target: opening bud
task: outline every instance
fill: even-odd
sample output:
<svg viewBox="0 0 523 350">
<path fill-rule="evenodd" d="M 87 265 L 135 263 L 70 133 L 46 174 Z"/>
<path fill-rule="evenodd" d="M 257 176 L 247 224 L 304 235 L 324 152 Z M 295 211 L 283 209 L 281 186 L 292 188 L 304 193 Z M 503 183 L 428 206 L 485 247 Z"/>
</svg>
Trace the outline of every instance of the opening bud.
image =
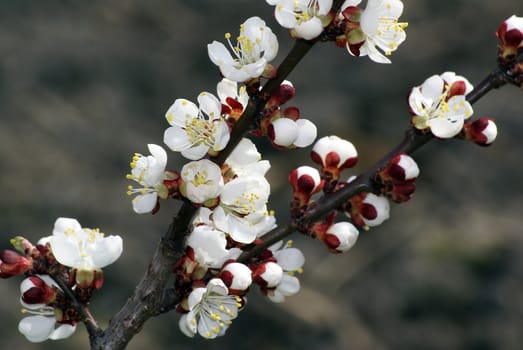
<svg viewBox="0 0 523 350">
<path fill-rule="evenodd" d="M 491 144 L 495 141 L 498 132 L 497 127 L 493 119 L 485 117 L 484 118 L 480 118 L 471 123 L 465 123 L 464 128 L 465 138 L 474 142 L 479 145 L 483 146 L 487 146 Z"/>
<path fill-rule="evenodd" d="M 22 281 L 20 286 L 21 294 L 21 298 L 24 303 L 29 304 L 44 304 L 48 305 L 55 301 L 57 293 L 57 290 L 46 283 L 43 279 L 36 275 L 29 277 Z"/>
<path fill-rule="evenodd" d="M 355 244 L 357 240 L 359 233 L 358 229 L 352 224 L 348 222 L 340 222 L 330 226 L 327 230 L 323 238 L 324 243 L 326 244 L 329 250 L 334 253 L 340 253 L 345 252 L 352 248 Z"/>
<path fill-rule="evenodd" d="M 294 196 L 300 199 L 300 204 L 304 205 L 308 203 L 311 195 L 318 192 L 323 188 L 324 182 L 321 178 L 319 173 L 316 169 L 309 166 L 302 166 L 291 171 L 288 177 L 289 182 L 293 188 Z"/>
<path fill-rule="evenodd" d="M 408 155 L 404 153 L 401 153 L 392 158 L 387 166 L 379 172 L 381 179 L 385 181 L 391 181 L 395 183 L 399 183 L 407 181 L 413 181 L 418 177 L 419 173 L 419 168 L 413 158 Z"/>
<path fill-rule="evenodd" d="M 256 267 L 253 272 L 253 280 L 258 284 L 263 287 L 268 288 L 273 288 L 277 286 L 282 281 L 283 275 L 283 271 L 282 267 L 278 264 L 271 261 L 266 263 L 261 264 Z"/>
<path fill-rule="evenodd" d="M 390 217 L 390 204 L 386 197 L 376 195 L 372 193 L 363 193 L 350 199 L 351 211 L 346 213 L 358 227 L 373 227 L 379 225 Z"/>
<path fill-rule="evenodd" d="M 228 287 L 231 294 L 243 294 L 249 288 L 252 283 L 252 273 L 250 269 L 246 265 L 239 263 L 235 262 L 231 262 L 224 267 L 220 273 L 219 276 L 224 283 Z"/>
</svg>

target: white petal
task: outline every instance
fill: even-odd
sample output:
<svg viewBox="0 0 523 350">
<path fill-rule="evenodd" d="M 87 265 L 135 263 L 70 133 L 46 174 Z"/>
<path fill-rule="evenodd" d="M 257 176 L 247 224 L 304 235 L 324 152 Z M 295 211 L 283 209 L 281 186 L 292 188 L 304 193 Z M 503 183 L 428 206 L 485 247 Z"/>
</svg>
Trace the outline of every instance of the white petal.
<svg viewBox="0 0 523 350">
<path fill-rule="evenodd" d="M 238 86 L 237 82 L 231 80 L 226 78 L 223 78 L 217 85 L 217 93 L 222 103 L 225 103 L 226 98 L 229 97 L 236 98 L 238 94 Z"/>
<path fill-rule="evenodd" d="M 279 118 L 271 123 L 274 131 L 274 138 L 272 141 L 277 145 L 285 147 L 292 145 L 296 140 L 298 136 L 298 127 L 295 121 L 288 118 Z"/>
<path fill-rule="evenodd" d="M 101 239 L 97 239 L 94 243 L 86 246 L 86 254 L 91 255 L 94 265 L 98 268 L 102 268 L 112 263 L 117 260 L 120 256 L 123 250 L 123 245 L 122 238 L 119 236 L 110 235 L 105 237 Z"/>
<path fill-rule="evenodd" d="M 172 150 L 176 152 L 180 152 L 187 149 L 192 145 L 190 141 L 186 132 L 181 128 L 177 126 L 173 126 L 166 129 L 164 133 L 164 143 Z"/>
<path fill-rule="evenodd" d="M 198 160 L 204 157 L 207 153 L 209 149 L 209 147 L 208 146 L 204 144 L 200 144 L 186 149 L 181 151 L 182 156 L 183 156 L 188 159 L 193 160 Z"/>
<path fill-rule="evenodd" d="M 168 109 L 165 116 L 170 125 L 183 127 L 184 126 L 193 119 L 198 117 L 199 110 L 197 106 L 192 102 L 186 99 L 180 98 L 181 99 L 176 99 L 172 106 Z"/>
<path fill-rule="evenodd" d="M 152 193 L 147 193 L 143 195 L 137 195 L 132 201 L 133 209 L 136 213 L 141 214 L 150 213 L 155 207 L 157 203 L 157 199 L 158 197 L 156 192 Z"/>
<path fill-rule="evenodd" d="M 53 235 L 59 234 L 63 234 L 66 231 L 73 231 L 78 232 L 82 230 L 82 228 L 80 224 L 76 219 L 59 217 L 55 222 L 53 230 Z"/>
<path fill-rule="evenodd" d="M 421 86 L 421 92 L 424 99 L 428 100 L 431 104 L 438 100 L 442 94 L 444 89 L 444 82 L 442 78 L 437 75 L 433 75 L 424 81 L 424 82 Z"/>
<path fill-rule="evenodd" d="M 430 127 L 431 131 L 436 137 L 443 138 L 451 138 L 457 135 L 462 129 L 464 124 L 463 119 L 458 120 L 453 122 L 445 118 L 436 118 L 430 120 Z"/>
<path fill-rule="evenodd" d="M 76 325 L 74 326 L 67 324 L 63 324 L 58 327 L 49 335 L 49 339 L 55 340 L 67 338 L 72 335 L 75 331 L 76 329 Z"/>
<path fill-rule="evenodd" d="M 309 20 L 298 24 L 294 28 L 298 36 L 306 40 L 310 40 L 315 38 L 321 34 L 323 30 L 322 22 L 318 17 L 314 17 Z"/>
<path fill-rule="evenodd" d="M 193 320 L 194 314 L 192 313 L 188 313 L 190 314 L 186 314 L 182 315 L 180 319 L 178 324 L 180 329 L 184 335 L 185 334 L 187 336 L 193 338 L 197 331 L 196 327 L 196 324 L 191 322 L 192 318 Z"/>
<path fill-rule="evenodd" d="M 211 120 L 215 119 L 220 118 L 221 112 L 221 104 L 219 100 L 212 94 L 207 92 L 201 92 L 198 97 L 198 102 L 202 111 L 209 116 Z"/>
<path fill-rule="evenodd" d="M 277 263 L 286 271 L 295 271 L 300 269 L 303 265 L 305 261 L 305 258 L 303 254 L 299 249 L 295 248 L 286 248 L 279 251 L 274 254 L 277 260 Z"/>
<path fill-rule="evenodd" d="M 148 147 L 149 151 L 153 157 L 157 160 L 159 164 L 165 166 L 167 162 L 167 154 L 165 150 L 160 146 L 155 144 L 148 144 Z"/>
<path fill-rule="evenodd" d="M 50 334 L 54 331 L 55 321 L 54 317 L 46 317 L 39 315 L 36 316 L 31 316 L 23 318 L 19 323 L 18 328 L 19 332 L 23 334 L 30 342 L 41 342 L 47 340 Z"/>
<path fill-rule="evenodd" d="M 80 266 L 84 259 L 79 249 L 78 242 L 75 241 L 65 236 L 59 236 L 57 235 L 52 237 L 50 243 L 52 251 L 56 259 L 60 264 L 71 267 L 75 267 Z"/>
<path fill-rule="evenodd" d="M 217 41 L 213 41 L 212 43 L 207 45 L 208 50 L 208 54 L 212 62 L 216 65 L 220 66 L 224 64 L 232 65 L 234 61 L 231 55 L 223 43 Z"/>
<path fill-rule="evenodd" d="M 315 140 L 317 136 L 317 129 L 314 123 L 309 120 L 305 119 L 299 119 L 295 122 L 298 128 L 298 135 L 297 139 L 293 142 L 294 145 L 301 148 L 310 146 Z"/>
</svg>

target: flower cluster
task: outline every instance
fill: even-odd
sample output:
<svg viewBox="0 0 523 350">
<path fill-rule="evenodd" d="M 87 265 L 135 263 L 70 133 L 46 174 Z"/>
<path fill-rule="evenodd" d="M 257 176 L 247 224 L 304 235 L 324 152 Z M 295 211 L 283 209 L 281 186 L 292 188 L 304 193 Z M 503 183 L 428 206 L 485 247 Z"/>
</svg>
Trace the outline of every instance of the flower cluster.
<svg viewBox="0 0 523 350">
<path fill-rule="evenodd" d="M 103 275 L 102 268 L 116 261 L 122 253 L 122 240 L 120 236 L 106 236 L 97 229 L 82 228 L 77 220 L 69 218 L 58 218 L 54 225 L 52 235 L 41 238 L 36 246 L 23 237 L 16 237 L 11 241 L 17 252 L 8 250 L 0 252 L 0 267 L 1 277 L 5 278 L 23 274 L 28 277 L 21 284 L 21 301 L 24 313 L 31 314 L 19 322 L 19 330 L 30 342 L 40 342 L 49 339 L 60 339 L 68 337 L 73 333 L 80 318 L 73 300 L 66 298 L 62 288 L 66 286 L 79 302 L 87 304 L 92 296 L 93 291 L 101 288 L 103 284 Z"/>
</svg>

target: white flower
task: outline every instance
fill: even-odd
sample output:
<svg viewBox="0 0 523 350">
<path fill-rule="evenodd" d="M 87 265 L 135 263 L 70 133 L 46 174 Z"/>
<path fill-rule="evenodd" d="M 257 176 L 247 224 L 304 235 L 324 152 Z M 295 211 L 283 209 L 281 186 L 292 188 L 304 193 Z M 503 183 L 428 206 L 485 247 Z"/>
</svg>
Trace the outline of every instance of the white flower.
<svg viewBox="0 0 523 350">
<path fill-rule="evenodd" d="M 222 280 L 215 278 L 210 280 L 205 288 L 195 288 L 190 294 L 188 298 L 189 313 L 182 316 L 179 322 L 179 326 L 182 332 L 187 336 L 192 337 L 198 332 L 202 337 L 212 339 L 217 337 L 223 335 L 233 320 L 237 317 L 238 309 L 241 305 L 239 296 L 228 295 L 228 290 Z"/>
<path fill-rule="evenodd" d="M 229 234 L 234 241 L 241 243 L 248 244 L 253 242 L 259 232 L 267 227 L 266 215 L 268 215 L 266 205 L 270 191 L 270 186 L 268 182 L 264 177 L 257 175 L 238 177 L 228 182 L 223 188 L 220 198 L 219 206 L 214 209 L 213 217 L 215 225 L 221 230 Z"/>
<path fill-rule="evenodd" d="M 122 252 L 122 240 L 120 236 L 110 236 L 104 237 L 104 234 L 97 229 L 82 228 L 77 219 L 65 218 L 58 218 L 55 223 L 52 236 L 49 242 L 54 256 L 60 264 L 80 270 L 94 271 L 102 268 L 112 263 L 119 258 Z"/>
<path fill-rule="evenodd" d="M 50 339 L 54 340 L 66 338 L 73 334 L 77 325 L 63 324 L 58 323 L 55 317 L 55 309 L 42 303 L 28 304 L 21 299 L 22 306 L 24 307 L 23 311 L 32 315 L 24 318 L 19 322 L 18 329 L 30 342 L 41 342 Z M 22 296 L 30 289 L 35 287 L 33 282 L 29 277 L 22 282 L 20 287 Z M 59 287 L 48 275 L 35 275 L 49 286 Z"/>
<path fill-rule="evenodd" d="M 193 160 L 201 159 L 209 152 L 217 152 L 226 147 L 230 137 L 229 127 L 221 115 L 221 104 L 217 97 L 210 93 L 202 92 L 198 97 L 199 108 L 192 102 L 185 99 L 176 99 L 173 104 L 166 113 L 166 118 L 171 126 L 164 132 L 164 143 L 173 151 L 180 152 L 185 158 Z"/>
<path fill-rule="evenodd" d="M 159 192 L 163 190 L 163 182 L 167 158 L 167 154 L 163 148 L 154 144 L 148 144 L 148 148 L 151 155 L 144 156 L 136 152 L 130 165 L 132 170 L 126 177 L 139 183 L 143 188 L 138 188 L 128 187 L 127 195 L 138 194 L 132 201 L 134 211 L 139 214 L 151 212 L 156 207 Z"/>
<path fill-rule="evenodd" d="M 198 160 L 185 164 L 181 171 L 182 183 L 180 187 L 182 194 L 194 203 L 201 204 L 208 200 L 217 198 L 221 193 L 223 186 L 223 180 L 220 167 L 211 161 L 206 159 Z"/>
<path fill-rule="evenodd" d="M 429 128 L 436 137 L 443 138 L 451 138 L 458 134 L 463 128 L 464 120 L 470 117 L 473 113 L 472 107 L 466 99 L 466 94 L 472 90 L 472 86 L 464 77 L 458 76 L 451 72 L 447 72 L 440 76 L 434 75 L 429 78 L 420 86 L 413 88 L 409 96 L 409 106 L 413 115 L 412 120 L 414 127 L 421 130 Z"/>
<path fill-rule="evenodd" d="M 266 0 L 271 5 L 276 5 L 275 10 L 275 17 L 279 24 L 285 28 L 293 29 L 298 37 L 308 40 L 314 39 L 322 32 L 324 27 L 329 23 L 324 20 L 332 6 L 332 0 L 282 0 L 277 2 L 273 0 Z"/>
<path fill-rule="evenodd" d="M 226 160 L 224 164 L 228 165 L 235 176 L 259 175 L 264 176 L 270 168 L 270 162 L 267 160 L 261 160 L 261 155 L 257 150 L 253 142 L 249 139 L 243 138 Z"/>
<path fill-rule="evenodd" d="M 208 45 L 208 53 L 212 62 L 218 66 L 223 76 L 233 81 L 242 82 L 261 76 L 264 71 L 267 64 L 276 56 L 278 49 L 278 42 L 275 34 L 266 26 L 264 21 L 258 17 L 251 17 L 244 22 L 240 27 L 240 34 L 237 38 L 237 44 L 233 45 L 230 40 L 230 32 L 225 35 L 234 57 L 231 54 L 223 43 L 215 41 Z"/>
<path fill-rule="evenodd" d="M 284 302 L 286 297 L 296 294 L 300 288 L 300 283 L 298 278 L 293 275 L 297 272 L 301 272 L 305 259 L 303 254 L 299 249 L 291 247 L 292 245 L 292 241 L 288 241 L 286 245 L 282 247 L 283 242 L 281 240 L 268 248 L 273 252 L 273 256 L 277 259 L 277 264 L 282 268 L 284 272 L 280 281 L 273 290 L 268 293 L 268 298 L 272 301 L 278 303 Z"/>
<path fill-rule="evenodd" d="M 403 11 L 403 3 L 399 0 L 369 0 L 365 9 L 361 14 L 360 23 L 360 27 L 364 37 L 364 41 L 358 51 L 351 50 L 352 48 L 347 41 L 347 48 L 352 55 L 363 56 L 368 55 L 370 59 L 378 63 L 391 63 L 391 62 L 385 55 L 389 55 L 398 48 L 398 47 L 406 38 L 406 34 L 404 30 L 408 23 L 399 23 L 398 19 L 401 15 Z M 349 1 L 343 6 L 354 6 Z M 383 55 L 378 48 L 386 54 Z"/>
</svg>

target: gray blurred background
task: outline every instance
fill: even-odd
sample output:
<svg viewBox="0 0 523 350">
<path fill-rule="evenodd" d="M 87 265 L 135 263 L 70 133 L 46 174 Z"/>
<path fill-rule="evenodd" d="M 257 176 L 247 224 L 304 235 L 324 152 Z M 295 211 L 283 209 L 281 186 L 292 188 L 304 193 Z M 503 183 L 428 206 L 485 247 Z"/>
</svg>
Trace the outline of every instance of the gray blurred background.
<svg viewBox="0 0 523 350">
<path fill-rule="evenodd" d="M 206 44 L 221 39 L 226 31 L 234 32 L 248 16 L 260 15 L 281 38 L 277 64 L 289 49 L 292 41 L 273 19 L 273 9 L 263 1 L 159 1 L 4 0 L 0 4 L 0 248 L 9 248 L 8 239 L 21 234 L 33 240 L 50 233 L 57 216 L 76 217 L 85 227 L 100 227 L 105 233 L 123 235 L 125 251 L 119 262 L 107 268 L 104 290 L 93 298 L 92 311 L 102 325 L 124 304 L 145 269 L 158 240 L 167 227 L 177 203 L 164 202 L 157 216 L 133 214 L 126 192 L 128 165 L 133 152 L 147 152 L 146 143 L 162 144 L 166 110 L 178 96 L 194 100 L 200 91 L 214 92 L 220 74 L 207 57 Z M 523 238 L 521 202 L 523 198 L 523 92 L 512 86 L 493 92 L 474 106 L 476 116 L 496 117 L 500 134 L 494 146 L 485 149 L 462 141 L 433 142 L 414 154 L 422 169 L 415 198 L 406 204 L 392 206 L 392 218 L 381 226 L 361 234 L 357 245 L 347 255 L 330 255 L 321 244 L 295 235 L 295 245 L 303 249 L 307 259 L 301 279 L 302 291 L 282 305 L 273 304 L 252 289 L 247 306 L 223 338 L 212 341 L 185 338 L 178 330 L 178 314 L 169 314 L 150 320 L 128 349 L 258 349 L 464 349 L 468 350 L 521 349 L 523 322 Z M 376 65 L 366 58 L 354 58 L 331 43 L 318 44 L 290 76 L 298 92 L 292 103 L 300 108 L 303 116 L 317 122 L 319 136 L 335 134 L 353 141 L 360 154 L 360 163 L 349 175 L 363 171 L 399 141 L 409 121 L 405 99 L 409 89 L 431 75 L 451 70 L 467 77 L 474 85 L 495 67 L 497 38 L 493 35 L 502 20 L 513 14 L 523 15 L 523 3 L 519 0 L 470 0 L 446 1 L 419 0 L 406 2 L 402 21 L 408 21 L 407 40 L 392 56 L 393 65 Z M 18 279 L 0 281 L 1 344 L 4 349 L 88 349 L 87 335 L 82 324 L 71 339 L 32 345 L 16 330 L 20 315 Z M 308 149 L 291 152 L 274 152 L 263 139 L 257 143 L 273 166 L 269 175 L 273 190 L 271 207 L 276 209 L 280 222 L 286 222 L 289 190 L 286 179 L 289 169 L 309 163 Z M 169 168 L 179 169 L 183 162 L 170 152 Z"/>
</svg>

